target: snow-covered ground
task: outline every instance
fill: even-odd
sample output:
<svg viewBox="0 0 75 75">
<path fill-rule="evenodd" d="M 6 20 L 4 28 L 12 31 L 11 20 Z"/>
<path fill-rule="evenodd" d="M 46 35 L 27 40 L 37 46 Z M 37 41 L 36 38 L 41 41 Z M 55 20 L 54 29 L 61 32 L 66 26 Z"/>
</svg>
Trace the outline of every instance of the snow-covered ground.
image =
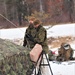
<svg viewBox="0 0 75 75">
<path fill-rule="evenodd" d="M 69 35 L 74 36 L 75 36 L 75 24 L 64 24 L 66 25 L 62 24 L 60 25 L 56 25 L 52 27 L 52 28 L 47 30 L 48 34 L 47 32 L 48 36 L 47 34 L 48 37 L 53 36 L 53 37 L 58 36 L 71 36 Z"/>
<path fill-rule="evenodd" d="M 56 25 L 49 29 L 50 26 L 44 26 L 47 30 L 47 37 L 51 37 L 51 36 L 55 37 L 60 36 L 68 36 L 72 35 L 70 36 L 75 36 L 75 24 L 64 24 L 66 25 L 62 24 L 60 27 L 60 25 Z M 23 38 L 24 36 L 24 32 L 25 34 L 26 27 L 24 28 L 20 28 L 6 29 L 0 29 L 0 37 L 6 39 L 10 39 Z"/>
<path fill-rule="evenodd" d="M 56 25 L 49 29 L 49 26 L 45 26 L 45 27 L 47 30 L 47 37 L 52 37 L 65 36 L 74 36 L 75 38 L 75 24 L 63 24 L 61 25 Z M 53 74 L 54 75 L 75 75 L 75 61 L 71 62 L 63 62 L 61 63 L 53 62 L 54 61 L 50 62 L 51 67 Z M 14 39 L 23 38 L 25 33 L 26 28 L 24 27 L 25 28 L 20 28 L 6 29 L 0 29 L 0 38 L 7 39 L 12 39 L 10 40 Z M 71 44 L 72 47 L 75 51 L 75 44 Z M 46 74 L 44 75 L 52 75 L 48 73 L 48 70 L 46 70 Z M 54 50 L 56 49 L 51 49 Z M 75 57 L 75 54 L 74 55 Z"/>
</svg>

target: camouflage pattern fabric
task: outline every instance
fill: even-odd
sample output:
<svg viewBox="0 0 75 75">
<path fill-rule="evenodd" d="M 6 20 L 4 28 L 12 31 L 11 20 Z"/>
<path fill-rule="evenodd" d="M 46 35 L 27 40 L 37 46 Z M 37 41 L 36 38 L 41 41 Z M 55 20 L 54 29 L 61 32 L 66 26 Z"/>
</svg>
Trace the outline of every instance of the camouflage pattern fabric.
<svg viewBox="0 0 75 75">
<path fill-rule="evenodd" d="M 49 59 L 53 60 L 53 58 L 54 60 L 53 55 L 49 50 L 47 42 L 47 32 L 45 28 L 41 25 L 39 25 L 38 28 L 30 27 L 27 28 L 26 31 L 24 39 L 24 43 L 28 42 L 27 43 L 27 46 L 30 50 L 36 45 L 34 44 L 38 44 L 37 43 L 41 45 L 46 54 L 48 54 L 49 58 Z M 26 34 L 31 35 L 30 38 L 32 37 L 33 41 L 26 37 Z M 33 70 L 32 69 L 31 67 L 34 65 L 30 65 L 29 68 L 28 73 L 29 73 Z M 27 74 L 29 75 L 31 74 Z M 31 69 L 31 70 L 30 71 L 30 69 Z"/>
<path fill-rule="evenodd" d="M 26 74 L 29 68 L 32 64 L 31 60 L 30 62 L 29 54 L 29 50 L 26 50 L 28 49 L 21 46 L 19 46 L 9 41 L 4 40 L 0 39 L 0 75 L 28 75 Z"/>
<path fill-rule="evenodd" d="M 47 34 L 47 33 L 44 27 L 40 25 L 38 28 L 34 28 L 33 26 L 33 28 L 29 28 L 26 30 L 26 34 L 28 34 L 32 36 L 34 40 L 34 43 L 33 41 L 28 39 L 28 37 L 27 39 L 25 34 L 24 41 L 24 43 L 26 39 L 27 43 L 27 46 L 31 48 L 32 49 L 35 45 L 37 43 L 42 45 L 43 49 L 46 53 L 48 53 L 48 49 L 47 40 L 47 36 L 46 38 Z"/>
<path fill-rule="evenodd" d="M 31 24 L 30 27 L 27 28 L 26 31 L 24 39 L 24 46 L 27 45 L 27 46 L 30 50 L 34 47 L 36 43 L 41 44 L 43 49 L 47 54 L 49 50 L 49 48 L 48 50 L 47 39 L 47 34 L 46 29 L 42 26 L 40 24 L 38 28 L 34 28 Z M 34 67 L 33 63 L 32 61 L 32 65 L 29 65 L 29 69 L 28 70 L 27 75 L 30 75 L 32 71 L 32 67 Z M 33 41 L 26 37 L 26 34 L 31 35 L 30 39 L 32 36 Z"/>
</svg>

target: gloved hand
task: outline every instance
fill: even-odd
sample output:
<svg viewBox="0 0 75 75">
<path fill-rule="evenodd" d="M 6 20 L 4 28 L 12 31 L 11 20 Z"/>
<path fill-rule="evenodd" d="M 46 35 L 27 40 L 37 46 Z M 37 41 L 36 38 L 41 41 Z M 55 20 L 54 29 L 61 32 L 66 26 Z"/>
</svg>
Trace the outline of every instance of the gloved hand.
<svg viewBox="0 0 75 75">
<path fill-rule="evenodd" d="M 23 44 L 24 47 L 27 45 Z"/>
<path fill-rule="evenodd" d="M 23 44 L 24 48 L 27 44 L 26 40 L 24 40 Z"/>
<path fill-rule="evenodd" d="M 30 38 L 29 34 L 26 34 L 26 38 Z"/>
<path fill-rule="evenodd" d="M 33 36 L 30 34 L 26 34 L 26 39 L 27 37 L 30 41 L 35 42 Z"/>
</svg>

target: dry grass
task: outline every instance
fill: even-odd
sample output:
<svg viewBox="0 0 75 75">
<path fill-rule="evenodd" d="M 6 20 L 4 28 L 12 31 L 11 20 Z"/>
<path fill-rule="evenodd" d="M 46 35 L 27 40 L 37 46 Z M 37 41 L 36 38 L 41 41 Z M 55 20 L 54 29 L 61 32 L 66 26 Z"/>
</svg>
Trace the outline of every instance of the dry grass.
<svg viewBox="0 0 75 75">
<path fill-rule="evenodd" d="M 60 47 L 61 43 L 65 42 L 70 44 L 71 43 L 75 43 L 75 37 L 69 36 L 64 36 L 66 37 L 62 37 L 54 38 L 52 37 L 48 38 L 48 45 L 52 46 L 51 47 L 51 48 Z"/>
<path fill-rule="evenodd" d="M 65 42 L 70 44 L 73 43 L 75 44 L 75 37 L 69 36 L 64 36 L 66 37 L 62 36 L 64 37 L 56 37 L 58 38 L 52 37 L 48 38 L 48 46 L 49 44 L 50 48 L 53 48 L 60 47 L 61 43 Z M 17 38 L 19 39 L 14 39 L 11 41 L 18 45 L 21 45 L 22 47 L 23 43 L 23 38 L 21 39 Z"/>
</svg>

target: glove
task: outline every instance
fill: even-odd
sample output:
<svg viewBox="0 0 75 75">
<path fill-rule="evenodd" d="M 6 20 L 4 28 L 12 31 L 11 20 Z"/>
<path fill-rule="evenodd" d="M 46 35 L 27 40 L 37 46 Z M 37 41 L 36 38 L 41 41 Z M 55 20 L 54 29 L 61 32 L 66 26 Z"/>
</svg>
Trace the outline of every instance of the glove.
<svg viewBox="0 0 75 75">
<path fill-rule="evenodd" d="M 24 47 L 27 45 L 23 44 Z"/>
<path fill-rule="evenodd" d="M 26 34 L 26 39 L 27 37 L 30 41 L 34 42 L 34 37 L 33 39 L 32 35 L 28 34 Z"/>
<path fill-rule="evenodd" d="M 27 44 L 26 40 L 24 40 L 23 46 L 25 47 Z"/>
</svg>

